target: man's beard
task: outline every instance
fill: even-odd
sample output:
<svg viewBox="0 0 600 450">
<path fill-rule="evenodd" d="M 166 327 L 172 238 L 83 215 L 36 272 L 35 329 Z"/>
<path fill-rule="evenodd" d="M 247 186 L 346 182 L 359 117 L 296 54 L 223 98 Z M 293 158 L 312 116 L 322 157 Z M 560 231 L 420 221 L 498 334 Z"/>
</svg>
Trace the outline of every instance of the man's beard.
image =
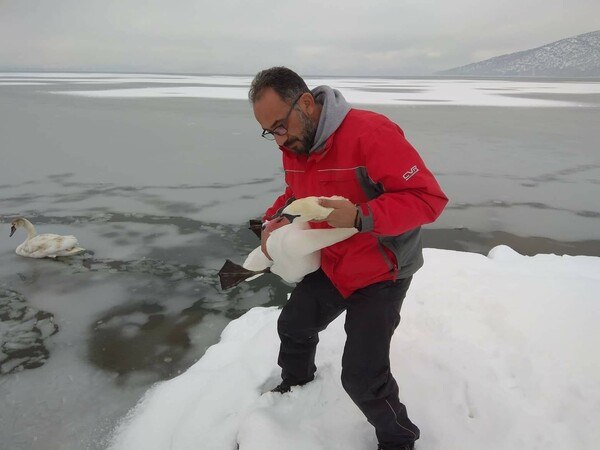
<svg viewBox="0 0 600 450">
<path fill-rule="evenodd" d="M 302 111 L 298 111 L 303 125 L 302 133 L 300 138 L 293 137 L 287 140 L 284 144 L 284 146 L 296 154 L 301 155 L 308 155 L 313 145 L 317 130 L 317 124 L 311 120 L 311 118 Z M 300 148 L 293 148 L 290 146 L 297 142 L 301 144 Z"/>
</svg>

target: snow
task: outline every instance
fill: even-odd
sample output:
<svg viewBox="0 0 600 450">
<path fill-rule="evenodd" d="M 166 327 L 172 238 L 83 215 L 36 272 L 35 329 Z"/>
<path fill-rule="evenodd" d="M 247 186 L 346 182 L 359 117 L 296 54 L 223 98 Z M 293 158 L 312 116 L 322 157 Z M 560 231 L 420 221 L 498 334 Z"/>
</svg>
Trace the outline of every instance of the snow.
<svg viewBox="0 0 600 450">
<path fill-rule="evenodd" d="M 422 428 L 417 450 L 503 450 L 515 448 L 531 450 L 596 449 L 600 440 L 600 363 L 597 356 L 600 329 L 597 325 L 600 313 L 600 257 L 547 255 L 523 256 L 506 246 L 497 246 L 487 255 L 425 248 L 425 265 L 416 275 L 403 306 L 402 321 L 394 337 L 391 354 L 392 368 L 401 388 L 401 400 L 407 405 L 411 419 Z M 230 323 L 223 332 L 219 343 L 211 347 L 197 363 L 178 377 L 155 385 L 122 423 L 111 444 L 111 450 L 195 449 L 232 450 L 238 441 L 242 450 L 293 450 L 376 449 L 374 431 L 341 388 L 340 363 L 344 340 L 343 315 L 322 332 L 317 355 L 318 372 L 315 381 L 284 395 L 267 392 L 279 382 L 277 325 L 278 309 L 258 307 Z"/>
<path fill-rule="evenodd" d="M 446 75 L 471 76 L 525 76 L 584 77 L 592 77 L 597 78 L 600 74 L 600 30 L 564 39 L 536 48 L 498 56 L 482 61 L 440 72 Z"/>
<path fill-rule="evenodd" d="M 600 82 L 555 82 L 483 80 L 363 78 L 307 78 L 307 83 L 311 88 L 325 83 L 340 90 L 349 102 L 359 105 L 430 105 L 520 107 L 553 107 L 594 106 L 586 95 L 600 93 Z M 252 76 L 184 76 L 130 75 L 106 74 L 102 76 L 78 78 L 74 75 L 48 74 L 28 74 L 22 81 L 32 82 L 38 79 L 60 81 L 78 84 L 95 84 L 96 90 L 72 90 L 53 91 L 54 94 L 102 98 L 198 98 L 246 100 Z M 580 95 L 580 100 L 559 98 L 568 94 Z M 537 98 L 540 94 L 553 95 L 553 98 Z M 113 87 L 120 83 L 128 83 L 127 87 Z M 147 86 L 156 83 L 166 84 L 169 86 Z M 0 80 L 0 84 L 11 81 Z M 131 88 L 130 84 L 141 84 Z"/>
</svg>

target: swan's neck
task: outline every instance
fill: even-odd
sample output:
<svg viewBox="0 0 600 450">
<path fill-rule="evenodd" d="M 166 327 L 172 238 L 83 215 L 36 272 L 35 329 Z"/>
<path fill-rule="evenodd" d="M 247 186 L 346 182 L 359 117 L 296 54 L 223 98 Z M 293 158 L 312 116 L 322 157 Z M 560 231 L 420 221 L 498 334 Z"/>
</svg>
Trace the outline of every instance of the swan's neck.
<svg viewBox="0 0 600 450">
<path fill-rule="evenodd" d="M 37 233 L 33 224 L 26 219 L 23 219 L 23 226 L 25 229 L 27 233 L 27 238 L 28 240 L 34 238 L 37 234 Z"/>
</svg>

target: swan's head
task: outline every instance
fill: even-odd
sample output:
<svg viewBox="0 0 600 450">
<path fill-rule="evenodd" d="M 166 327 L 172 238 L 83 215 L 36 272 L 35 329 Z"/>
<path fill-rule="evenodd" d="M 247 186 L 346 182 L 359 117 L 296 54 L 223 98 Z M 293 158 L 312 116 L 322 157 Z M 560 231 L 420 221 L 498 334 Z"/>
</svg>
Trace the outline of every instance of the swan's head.
<svg viewBox="0 0 600 450">
<path fill-rule="evenodd" d="M 320 197 L 307 197 L 296 200 L 282 210 L 281 216 L 286 217 L 291 222 L 306 222 L 314 220 L 325 220 L 333 210 L 332 208 L 327 208 L 320 205 L 318 201 Z"/>
<path fill-rule="evenodd" d="M 24 227 L 25 227 L 25 220 L 26 219 L 19 217 L 12 220 L 11 225 L 11 231 L 9 237 L 12 237 L 14 233 L 15 233 L 17 228 Z"/>
</svg>

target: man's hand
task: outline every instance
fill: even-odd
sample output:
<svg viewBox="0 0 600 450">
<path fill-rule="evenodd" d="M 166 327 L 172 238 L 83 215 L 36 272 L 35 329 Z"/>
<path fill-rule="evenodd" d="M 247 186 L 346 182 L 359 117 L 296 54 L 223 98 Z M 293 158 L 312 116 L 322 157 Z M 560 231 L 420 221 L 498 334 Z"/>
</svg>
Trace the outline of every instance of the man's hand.
<svg viewBox="0 0 600 450">
<path fill-rule="evenodd" d="M 354 227 L 355 220 L 357 212 L 355 205 L 346 199 L 341 200 L 323 199 L 319 199 L 319 204 L 324 207 L 334 209 L 325 220 L 326 220 L 329 225 L 335 228 L 350 228 Z"/>
<path fill-rule="evenodd" d="M 273 260 L 270 256 L 267 251 L 266 242 L 271 233 L 275 230 L 281 227 L 290 223 L 288 219 L 283 217 L 279 217 L 270 221 L 266 223 L 261 233 L 261 249 L 262 251 L 268 259 Z"/>
</svg>

